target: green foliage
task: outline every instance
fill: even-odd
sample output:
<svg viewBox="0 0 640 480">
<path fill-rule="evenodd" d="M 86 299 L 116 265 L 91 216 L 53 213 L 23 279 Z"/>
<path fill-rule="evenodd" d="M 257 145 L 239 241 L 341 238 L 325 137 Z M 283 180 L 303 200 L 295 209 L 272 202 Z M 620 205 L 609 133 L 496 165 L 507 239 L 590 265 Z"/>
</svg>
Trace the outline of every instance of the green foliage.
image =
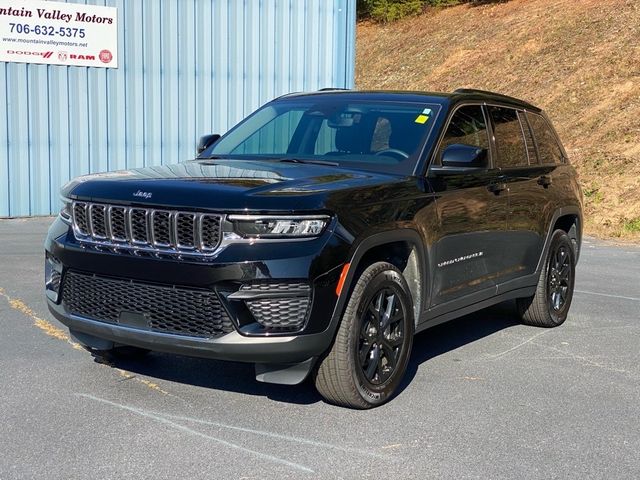
<svg viewBox="0 0 640 480">
<path fill-rule="evenodd" d="M 418 14 L 422 12 L 425 2 L 424 0 L 358 0 L 358 14 L 362 17 L 368 17 L 378 22 L 385 23 L 394 21 L 404 17 Z"/>
<path fill-rule="evenodd" d="M 369 18 L 377 22 L 386 23 L 394 21 L 404 17 L 420 14 L 426 6 L 432 6 L 436 7 L 443 6 L 448 6 L 466 2 L 475 3 L 482 3 L 490 1 L 503 1 L 501 0 L 357 0 L 357 10 L 359 18 Z"/>
<path fill-rule="evenodd" d="M 428 0 L 425 2 L 429 5 L 434 6 L 448 6 L 455 5 L 461 3 L 465 0 Z"/>
<path fill-rule="evenodd" d="M 626 221 L 624 224 L 623 229 L 627 232 L 633 233 L 637 233 L 640 232 L 640 217 L 639 217 L 632 220 Z"/>
<path fill-rule="evenodd" d="M 357 13 L 360 18 L 368 18 L 381 23 L 386 23 L 394 21 L 404 17 L 418 14 L 422 12 L 424 5 L 430 0 L 357 0 Z"/>
<path fill-rule="evenodd" d="M 600 191 L 599 187 L 593 184 L 589 187 L 585 187 L 583 190 L 584 196 L 589 199 L 595 204 L 603 203 L 602 202 L 604 199 L 604 194 Z"/>
</svg>

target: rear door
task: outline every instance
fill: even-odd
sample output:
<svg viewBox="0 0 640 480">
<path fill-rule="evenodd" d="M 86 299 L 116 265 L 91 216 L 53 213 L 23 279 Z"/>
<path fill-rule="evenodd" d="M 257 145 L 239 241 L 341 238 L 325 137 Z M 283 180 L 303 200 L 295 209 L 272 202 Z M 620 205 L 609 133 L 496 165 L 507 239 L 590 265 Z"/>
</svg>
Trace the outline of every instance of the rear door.
<svg viewBox="0 0 640 480">
<path fill-rule="evenodd" d="M 551 173 L 547 167 L 540 165 L 536 152 L 535 143 L 524 111 L 504 106 L 489 106 L 488 109 L 494 134 L 496 166 L 500 169 L 503 178 L 508 188 L 508 227 L 505 233 L 505 240 L 508 246 L 505 250 L 502 259 L 502 268 L 497 281 L 503 283 L 534 273 L 543 247 L 549 206 L 549 186 L 543 182 Z"/>
<path fill-rule="evenodd" d="M 525 116 L 531 131 L 537 155 L 537 170 L 532 174 L 540 174 L 536 177 L 537 191 L 543 191 L 543 195 L 544 208 L 539 219 L 539 226 L 541 234 L 546 235 L 550 221 L 558 207 L 567 205 L 575 197 L 571 197 L 575 184 L 575 173 L 568 163 L 566 153 L 562 147 L 559 139 L 549 120 L 543 114 L 527 112 Z"/>
<path fill-rule="evenodd" d="M 500 260 L 506 246 L 503 237 L 507 224 L 507 192 L 501 188 L 502 184 L 497 170 L 492 166 L 490 134 L 485 110 L 482 105 L 464 105 L 455 110 L 449 120 L 432 164 L 439 165 L 442 152 L 448 144 L 464 144 L 487 149 L 487 170 L 473 174 L 428 177 L 436 197 L 437 223 L 428 227 L 433 237 L 431 275 L 431 307 L 439 306 L 435 315 L 460 307 L 459 302 L 449 306 L 445 304 L 465 298 L 464 303 L 472 303 L 495 295 L 496 278 L 500 269 Z"/>
</svg>

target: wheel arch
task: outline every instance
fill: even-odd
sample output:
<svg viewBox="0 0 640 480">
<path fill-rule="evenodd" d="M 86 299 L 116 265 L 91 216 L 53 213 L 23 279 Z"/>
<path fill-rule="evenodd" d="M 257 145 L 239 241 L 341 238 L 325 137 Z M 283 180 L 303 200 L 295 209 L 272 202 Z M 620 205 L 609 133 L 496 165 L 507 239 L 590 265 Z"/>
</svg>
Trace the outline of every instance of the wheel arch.
<svg viewBox="0 0 640 480">
<path fill-rule="evenodd" d="M 357 245 L 348 261 L 350 265 L 342 288 L 332 316 L 331 325 L 335 332 L 350 295 L 362 271 L 368 266 L 377 261 L 387 261 L 401 270 L 408 284 L 414 306 L 414 323 L 418 324 L 426 297 L 427 289 L 426 261 L 422 238 L 416 230 L 406 229 L 385 231 L 368 236 Z"/>
<path fill-rule="evenodd" d="M 582 212 L 580 208 L 576 206 L 568 206 L 556 209 L 548 224 L 549 226 L 546 236 L 544 245 L 536 270 L 536 276 L 541 273 L 544 265 L 544 260 L 547 256 L 551 241 L 552 236 L 554 231 L 559 228 L 567 232 L 574 244 L 575 250 L 575 257 L 577 263 L 580 254 L 582 238 Z"/>
<path fill-rule="evenodd" d="M 573 244 L 576 258 L 576 262 L 579 257 L 581 248 L 582 232 L 582 225 L 580 215 L 577 213 L 568 213 L 568 212 L 560 215 L 555 221 L 552 230 L 560 229 L 566 232 L 570 238 Z"/>
</svg>

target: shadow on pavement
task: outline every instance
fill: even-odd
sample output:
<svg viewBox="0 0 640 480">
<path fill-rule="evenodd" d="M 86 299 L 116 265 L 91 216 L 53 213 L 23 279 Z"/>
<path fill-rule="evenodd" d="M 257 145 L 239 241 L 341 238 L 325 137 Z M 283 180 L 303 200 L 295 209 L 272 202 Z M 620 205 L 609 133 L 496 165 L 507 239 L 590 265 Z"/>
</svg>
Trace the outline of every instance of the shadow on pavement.
<svg viewBox="0 0 640 480">
<path fill-rule="evenodd" d="M 266 397 L 276 401 L 305 405 L 316 403 L 322 400 L 309 380 L 300 385 L 291 386 L 267 384 L 255 381 L 253 364 L 205 359 L 153 352 L 141 360 L 109 358 L 113 366 L 124 369 L 130 372 L 162 380 L 186 384 L 210 389 L 221 390 Z M 405 377 L 400 387 L 399 394 L 411 383 L 421 364 L 433 358 L 519 323 L 511 303 L 505 303 L 446 323 L 424 331 L 415 337 L 412 354 Z"/>
<path fill-rule="evenodd" d="M 515 302 L 509 301 L 497 305 L 442 324 L 426 330 L 418 334 L 414 339 L 411 358 L 405 376 L 398 393 L 400 393 L 409 385 L 416 374 L 420 365 L 429 360 L 507 328 L 521 324 L 516 312 Z"/>
<path fill-rule="evenodd" d="M 309 382 L 293 386 L 268 384 L 256 381 L 254 368 L 253 364 L 198 358 L 157 352 L 153 352 L 146 357 L 139 359 L 123 359 L 109 358 L 110 363 L 115 367 L 124 369 L 132 373 L 167 381 L 181 383 L 205 388 L 266 397 L 276 401 L 305 405 L 320 402 L 321 398 Z"/>
</svg>

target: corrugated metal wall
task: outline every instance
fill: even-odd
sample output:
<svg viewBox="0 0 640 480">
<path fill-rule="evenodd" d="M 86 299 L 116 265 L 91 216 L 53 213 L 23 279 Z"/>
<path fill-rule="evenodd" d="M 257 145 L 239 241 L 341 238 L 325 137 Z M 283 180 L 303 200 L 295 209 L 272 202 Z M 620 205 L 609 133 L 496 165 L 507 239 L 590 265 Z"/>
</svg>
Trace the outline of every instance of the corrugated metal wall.
<svg viewBox="0 0 640 480">
<path fill-rule="evenodd" d="M 353 86 L 355 27 L 355 0 L 89 0 L 83 3 L 118 6 L 119 69 L 108 69 L 9 63 L 0 62 L 0 217 L 50 214 L 59 208 L 58 189 L 69 179 L 86 173 L 171 163 L 193 158 L 197 136 L 212 132 L 223 133 L 244 116 L 272 98 L 288 92 Z"/>
</svg>

